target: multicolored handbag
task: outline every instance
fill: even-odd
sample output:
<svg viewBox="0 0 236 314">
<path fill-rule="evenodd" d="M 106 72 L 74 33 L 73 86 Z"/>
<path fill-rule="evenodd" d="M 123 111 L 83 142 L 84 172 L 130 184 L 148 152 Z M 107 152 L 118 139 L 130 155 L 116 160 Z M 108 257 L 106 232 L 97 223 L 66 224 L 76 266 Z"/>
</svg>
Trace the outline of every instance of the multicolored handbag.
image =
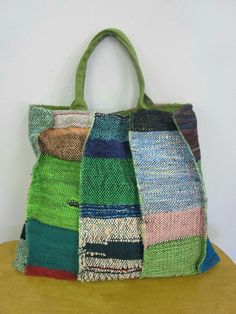
<svg viewBox="0 0 236 314">
<path fill-rule="evenodd" d="M 118 29 L 105 29 L 94 37 L 82 57 L 76 73 L 75 101 L 69 106 L 29 105 L 29 136 L 37 161 L 33 168 L 25 213 L 25 223 L 17 247 L 14 268 L 28 275 L 46 276 L 55 278 L 88 281 L 111 279 L 182 276 L 198 274 L 207 270 L 220 261 L 207 235 L 207 201 L 201 168 L 201 160 L 197 129 L 197 120 L 191 104 L 154 104 L 144 91 L 144 80 L 135 51 L 127 37 Z M 87 105 L 84 99 L 84 87 L 87 62 L 94 49 L 106 36 L 114 36 L 127 50 L 135 67 L 139 84 L 139 97 L 136 108 L 107 114 L 87 111 Z"/>
</svg>

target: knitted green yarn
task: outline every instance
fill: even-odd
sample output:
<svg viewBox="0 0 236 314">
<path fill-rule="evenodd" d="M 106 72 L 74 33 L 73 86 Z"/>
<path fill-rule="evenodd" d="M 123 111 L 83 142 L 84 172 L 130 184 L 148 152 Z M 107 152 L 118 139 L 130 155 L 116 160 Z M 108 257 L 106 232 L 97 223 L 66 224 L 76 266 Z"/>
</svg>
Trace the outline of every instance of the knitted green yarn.
<svg viewBox="0 0 236 314">
<path fill-rule="evenodd" d="M 132 160 L 126 159 L 107 158 L 89 157 L 83 158 L 83 182 L 87 183 L 81 186 L 81 195 L 83 195 L 83 199 L 81 199 L 81 203 L 86 204 L 93 204 L 97 205 L 101 204 L 106 205 L 117 205 L 122 204 L 130 205 L 139 204 L 139 200 L 136 181 L 135 177 L 133 164 Z"/>
<path fill-rule="evenodd" d="M 70 161 L 62 160 L 58 158 L 46 155 L 41 155 L 33 169 L 32 182 L 29 191 L 26 211 L 27 219 L 34 218 L 46 224 L 69 229 L 76 231 L 78 230 L 78 209 L 69 205 L 68 202 L 72 200 L 78 202 L 80 175 L 80 161 Z"/>
<path fill-rule="evenodd" d="M 144 267 L 141 274 L 141 278 L 146 277 L 162 277 L 179 276 L 192 275 L 198 273 L 198 265 L 201 261 L 203 257 L 204 251 L 205 241 L 204 237 L 190 237 L 182 239 L 168 241 L 152 245 L 144 250 Z"/>
</svg>

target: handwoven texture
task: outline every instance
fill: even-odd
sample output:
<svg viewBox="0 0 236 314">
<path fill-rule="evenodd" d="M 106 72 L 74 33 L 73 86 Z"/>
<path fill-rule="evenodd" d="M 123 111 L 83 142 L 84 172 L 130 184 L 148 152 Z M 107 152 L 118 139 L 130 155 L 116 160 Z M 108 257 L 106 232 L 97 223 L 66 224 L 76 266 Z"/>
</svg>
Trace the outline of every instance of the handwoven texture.
<svg viewBox="0 0 236 314">
<path fill-rule="evenodd" d="M 85 128 L 90 127 L 93 120 L 93 116 L 94 115 L 89 112 L 80 111 L 74 110 L 57 110 L 53 112 L 53 124 L 54 128 L 65 128 L 70 127 Z"/>
<path fill-rule="evenodd" d="M 135 166 L 138 184 L 142 192 L 142 207 L 144 213 L 167 211 L 183 210 L 201 207 L 204 201 L 204 197 L 200 183 L 200 179 L 191 155 L 181 136 L 178 131 L 162 131 L 140 132 L 130 131 L 130 139 L 131 149 Z"/>
<path fill-rule="evenodd" d="M 48 109 L 43 107 L 44 106 L 31 105 L 29 108 L 28 117 L 29 121 L 28 128 L 29 138 L 36 157 L 38 157 L 40 153 L 39 143 L 38 142 L 38 138 L 41 132 L 50 127 L 53 125 L 53 116 L 52 111 Z"/>
<path fill-rule="evenodd" d="M 192 275 L 198 273 L 198 266 L 203 258 L 204 250 L 205 246 L 204 242 L 201 237 L 191 237 L 187 238 L 169 241 L 164 242 L 153 245 L 144 250 L 144 260 L 142 272 L 140 277 L 162 277 L 179 276 Z"/>
<path fill-rule="evenodd" d="M 21 238 L 20 238 L 17 244 L 16 251 L 15 259 L 14 259 L 13 263 L 13 267 L 18 270 L 18 271 L 23 272 L 25 271 L 25 267 L 27 263 L 28 251 L 28 245 L 27 241 Z"/>
<path fill-rule="evenodd" d="M 170 212 L 172 211 L 157 213 L 152 213 L 144 215 L 145 237 L 145 246 L 149 246 L 156 243 L 169 240 L 178 239 L 191 236 L 201 236 L 205 235 L 205 210 L 202 208 L 196 208 L 188 210 Z"/>
<path fill-rule="evenodd" d="M 38 159 L 33 169 L 26 207 L 26 222 L 23 227 L 13 263 L 14 268 L 28 275 L 44 276 L 62 279 L 88 281 L 153 277 L 185 276 L 204 272 L 220 261 L 207 237 L 206 194 L 201 167 L 200 150 L 198 141 L 196 117 L 190 105 L 175 105 L 156 106 L 151 110 L 128 111 L 109 114 L 93 113 L 56 106 L 31 106 L 29 113 L 29 134 L 32 145 Z"/>
<path fill-rule="evenodd" d="M 196 116 L 193 110 L 192 109 L 192 105 L 191 104 L 187 105 L 175 112 L 173 116 L 176 121 L 178 125 L 178 127 L 188 143 L 196 160 L 200 160 L 201 156 L 200 155 L 200 150 L 198 138 L 197 125 L 197 121 Z"/>
<path fill-rule="evenodd" d="M 158 110 L 139 110 L 139 111 L 132 115 L 132 124 L 130 130 L 135 131 L 143 132 L 152 131 L 168 131 L 177 130 L 177 128 L 173 120 L 171 112 L 167 112 Z"/>
<path fill-rule="evenodd" d="M 199 174 L 190 146 L 185 140 L 178 126 L 170 113 L 162 113 L 158 111 L 149 119 L 150 112 L 148 113 L 141 111 L 138 113 L 134 113 L 132 119 L 132 129 L 129 133 L 130 145 L 132 153 L 140 196 L 140 203 L 143 219 L 143 226 L 144 234 L 143 238 L 144 248 L 144 255 L 142 277 L 149 276 L 164 276 L 179 275 L 192 274 L 196 273 L 205 256 L 206 244 L 206 218 L 205 207 L 206 203 L 204 187 L 202 185 L 202 178 Z M 163 252 L 169 252 L 173 253 L 173 259 L 169 256 L 157 252 L 162 251 L 163 246 Z M 174 258 L 174 251 L 176 248 L 176 255 L 180 254 L 181 258 Z M 194 236 L 200 236 L 196 238 L 190 238 Z M 190 239 L 198 239 L 190 242 Z"/>
<path fill-rule="evenodd" d="M 84 204 L 111 205 L 131 205 L 138 204 L 139 200 L 133 163 L 131 159 L 119 159 L 115 158 L 93 157 L 87 157 L 82 160 L 81 169 L 81 179 L 84 183 L 81 183 L 81 202 Z"/>
<path fill-rule="evenodd" d="M 66 228 L 77 231 L 78 227 L 78 217 L 77 208 L 70 206 L 68 202 L 72 200 L 79 202 L 79 196 L 80 182 L 79 178 L 80 168 L 80 161 L 67 161 L 54 157 L 46 155 L 40 155 L 38 161 L 33 170 L 32 178 L 32 182 L 29 190 L 27 206 L 26 209 L 27 219 L 36 219 L 49 225 Z"/>
<path fill-rule="evenodd" d="M 108 114 L 96 113 L 95 118 L 89 139 L 90 140 L 95 139 L 106 140 L 104 141 L 114 140 L 122 142 L 124 142 L 128 140 L 128 133 L 130 122 L 130 118 L 129 116 L 125 117 L 123 117 L 117 114 Z"/>
<path fill-rule="evenodd" d="M 72 278 L 76 279 L 78 270 L 78 257 L 77 253 L 78 243 L 78 235 L 77 231 L 73 231 L 61 228 L 50 226 L 33 219 L 29 219 L 26 224 L 26 229 L 28 245 L 28 252 L 27 265 L 25 270 L 26 274 L 33 275 L 31 274 L 43 275 L 47 275 L 50 269 L 52 277 L 60 277 L 65 275 L 65 279 Z"/>
<path fill-rule="evenodd" d="M 128 135 L 129 117 L 126 118 L 116 115 L 95 114 L 95 118 L 92 129 L 85 146 L 84 155 L 81 166 L 80 212 L 79 227 L 79 274 L 78 279 L 85 281 L 112 279 L 125 279 L 139 277 L 141 269 L 143 253 L 143 245 L 141 235 L 141 214 L 139 206 L 139 199 L 135 176 L 128 140 Z"/>
<path fill-rule="evenodd" d="M 39 137 L 39 144 L 41 153 L 46 154 L 60 158 L 66 160 L 80 160 L 82 156 L 83 147 L 89 131 L 89 128 L 67 127 L 69 128 L 49 128 L 42 132 Z"/>
</svg>

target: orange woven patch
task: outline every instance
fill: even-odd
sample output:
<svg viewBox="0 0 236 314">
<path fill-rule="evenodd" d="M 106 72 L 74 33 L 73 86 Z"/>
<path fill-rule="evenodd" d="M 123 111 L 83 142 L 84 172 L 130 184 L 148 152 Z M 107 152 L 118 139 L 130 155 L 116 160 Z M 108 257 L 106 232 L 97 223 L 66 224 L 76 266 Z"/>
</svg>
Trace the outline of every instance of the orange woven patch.
<svg viewBox="0 0 236 314">
<path fill-rule="evenodd" d="M 41 152 L 45 154 L 50 155 L 66 160 L 79 160 L 82 156 L 83 147 L 89 130 L 89 128 L 84 128 L 70 127 L 68 128 L 49 128 L 41 133 L 39 137 L 39 144 Z"/>
</svg>

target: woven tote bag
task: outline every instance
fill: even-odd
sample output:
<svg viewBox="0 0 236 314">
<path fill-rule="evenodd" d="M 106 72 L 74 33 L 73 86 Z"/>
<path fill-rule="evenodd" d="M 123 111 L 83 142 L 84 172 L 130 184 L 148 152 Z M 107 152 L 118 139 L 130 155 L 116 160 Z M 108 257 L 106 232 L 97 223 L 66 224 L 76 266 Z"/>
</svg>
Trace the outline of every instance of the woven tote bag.
<svg viewBox="0 0 236 314">
<path fill-rule="evenodd" d="M 206 271 L 220 261 L 207 235 L 207 200 L 201 168 L 201 160 L 197 128 L 197 120 L 191 104 L 154 104 L 146 94 L 143 75 L 134 49 L 127 37 L 119 29 L 104 29 L 94 37 L 82 57 L 76 73 L 75 98 L 71 106 L 29 105 L 29 138 L 37 160 L 33 167 L 25 211 L 25 222 L 17 246 L 13 267 L 27 275 L 46 276 L 61 279 L 88 281 L 156 277 L 165 277 L 195 275 Z M 132 109 L 110 113 L 89 112 L 84 97 L 84 87 L 87 63 L 90 56 L 98 44 L 107 36 L 114 36 L 126 49 L 135 67 L 139 85 L 139 96 L 136 106 Z"/>
</svg>

